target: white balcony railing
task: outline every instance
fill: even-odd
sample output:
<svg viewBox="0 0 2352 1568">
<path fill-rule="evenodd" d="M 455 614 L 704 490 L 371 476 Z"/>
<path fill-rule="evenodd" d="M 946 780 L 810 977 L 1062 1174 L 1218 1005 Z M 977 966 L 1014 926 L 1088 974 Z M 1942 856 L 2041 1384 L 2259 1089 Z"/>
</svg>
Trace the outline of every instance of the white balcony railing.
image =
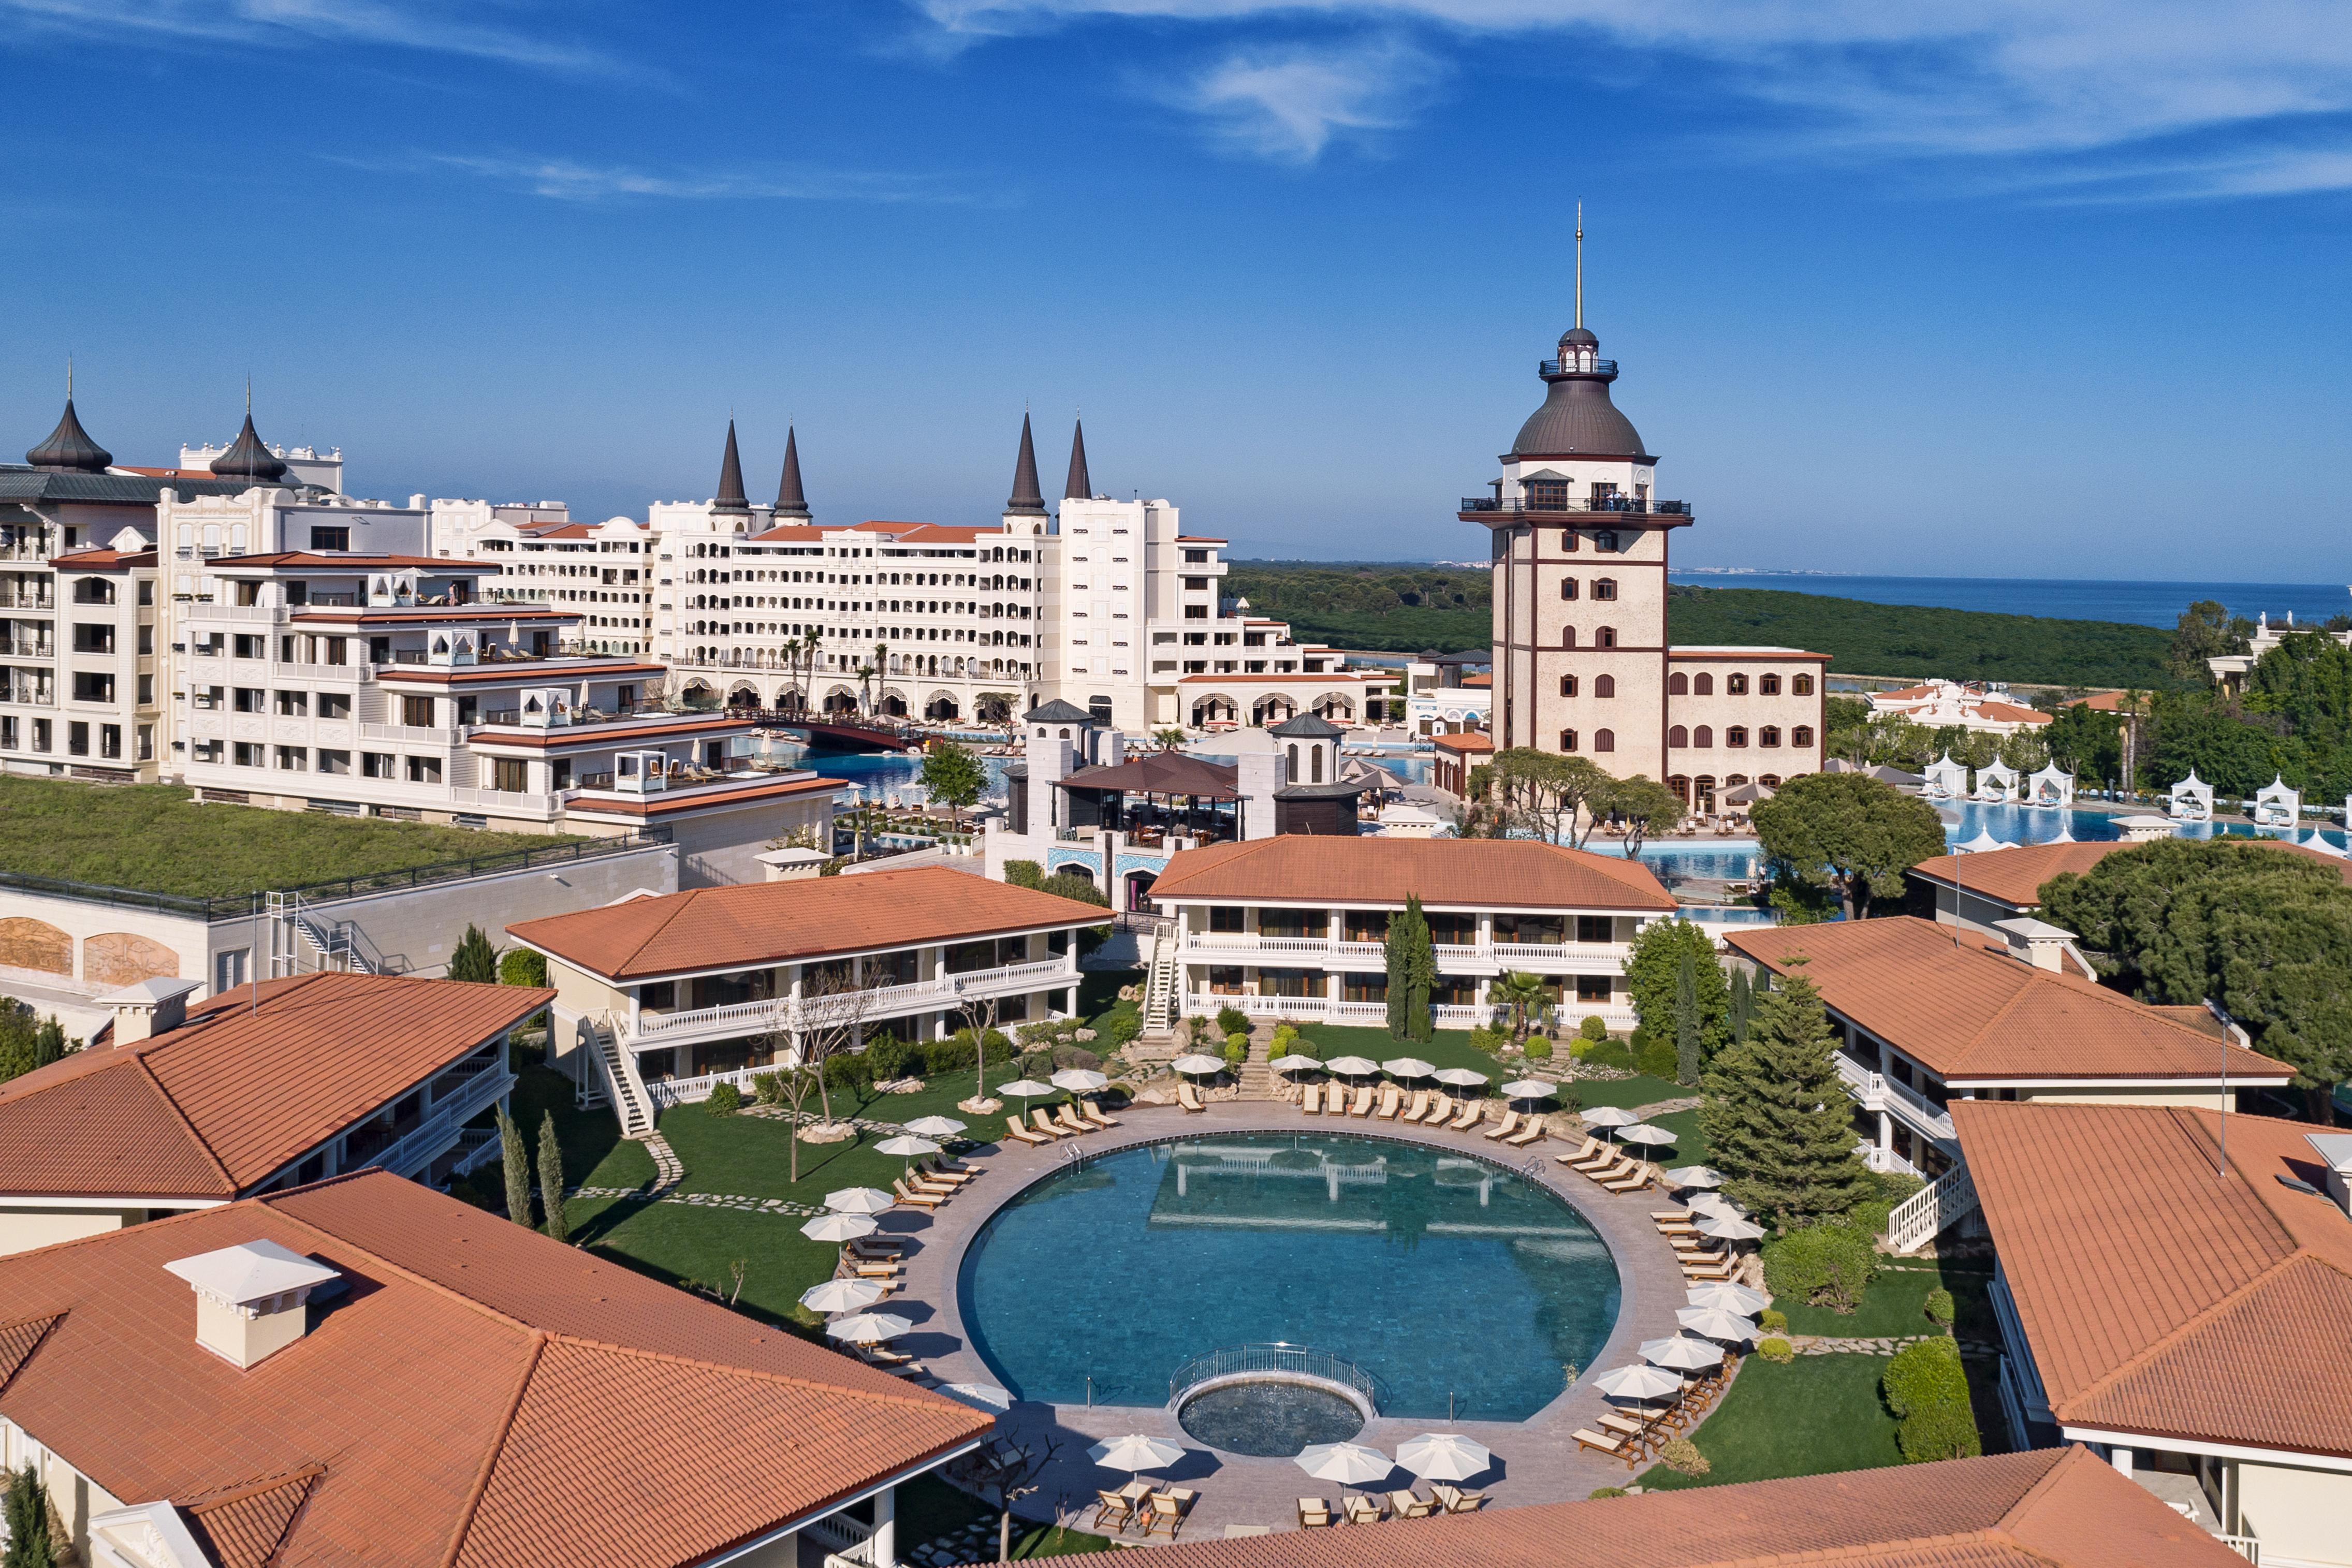
<svg viewBox="0 0 2352 1568">
<path fill-rule="evenodd" d="M 1384 1023 L 1388 1015 L 1386 1001 L 1335 999 L 1321 996 L 1270 996 L 1244 993 L 1194 991 L 1186 1000 L 1185 1016 L 1210 1017 L 1227 1006 L 1248 1016 L 1337 1023 Z M 1432 1008 L 1433 1026 L 1447 1030 L 1464 1030 L 1491 1023 L 1497 1009 L 1488 1006 L 1445 1004 Z M 1610 1028 L 1631 1030 L 1638 1021 L 1631 1008 L 1570 1003 L 1564 1006 L 1563 1016 L 1573 1022 L 1588 1015 L 1600 1017 Z"/>
<path fill-rule="evenodd" d="M 1630 949 L 1621 945 L 1599 946 L 1498 943 L 1484 945 L 1439 945 L 1433 949 L 1441 968 L 1453 972 L 1496 972 L 1512 968 L 1601 973 L 1621 972 Z M 1380 942 L 1336 940 L 1322 936 L 1290 936 L 1242 933 L 1187 932 L 1183 942 L 1184 954 L 1202 962 L 1230 962 L 1237 958 L 1320 958 L 1380 965 L 1385 958 L 1385 946 Z"/>
<path fill-rule="evenodd" d="M 693 1037 L 726 1038 L 814 1027 L 862 1008 L 866 1018 L 879 1019 L 950 1005 L 970 996 L 1076 984 L 1078 977 L 1067 957 L 1060 957 L 948 975 L 932 979 L 878 986 L 852 997 L 804 998 L 777 998 L 684 1011 L 640 1014 L 631 1043 L 640 1048 Z"/>
<path fill-rule="evenodd" d="M 1835 1054 L 1839 1072 L 1862 1107 L 1869 1112 L 1892 1112 L 1914 1129 L 1948 1145 L 1956 1141 L 1956 1128 L 1948 1112 L 1913 1087 L 1884 1076 L 1841 1051 Z"/>
<path fill-rule="evenodd" d="M 460 1128 L 510 1091 L 516 1080 L 502 1064 L 476 1074 L 452 1095 L 431 1107 L 421 1124 L 382 1150 L 358 1163 L 382 1168 L 397 1175 L 412 1175 L 457 1140 Z"/>
</svg>

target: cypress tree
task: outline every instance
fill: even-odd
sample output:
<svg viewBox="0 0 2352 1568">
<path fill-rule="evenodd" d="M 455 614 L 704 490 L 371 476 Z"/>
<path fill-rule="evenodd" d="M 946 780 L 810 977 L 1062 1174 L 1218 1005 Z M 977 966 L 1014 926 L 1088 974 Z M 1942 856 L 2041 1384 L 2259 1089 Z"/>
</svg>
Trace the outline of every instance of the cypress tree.
<svg viewBox="0 0 2352 1568">
<path fill-rule="evenodd" d="M 1407 1009 L 1405 1038 L 1423 1043 L 1434 1039 L 1431 1003 L 1436 975 L 1432 933 L 1418 896 L 1408 894 L 1405 915 L 1409 926 L 1406 951 Z"/>
<path fill-rule="evenodd" d="M 1392 1038 L 1401 1040 L 1406 1037 L 1408 1026 L 1410 981 L 1405 925 L 1407 915 L 1400 915 L 1391 920 L 1383 939 L 1383 953 L 1386 974 L 1386 991 L 1387 1028 Z"/>
<path fill-rule="evenodd" d="M 1735 967 L 1729 985 L 1730 1006 L 1729 1023 L 1732 1041 L 1744 1044 L 1748 1035 L 1754 1002 L 1754 993 L 1745 967 Z"/>
<path fill-rule="evenodd" d="M 1696 1086 L 1705 1063 L 1702 1055 L 1700 1015 L 1696 987 L 1696 972 L 1695 959 L 1687 952 L 1683 955 L 1678 971 L 1674 1008 L 1678 1083 L 1687 1086 Z"/>
<path fill-rule="evenodd" d="M 561 1242 L 568 1239 L 568 1225 L 563 1198 L 564 1187 L 562 1155 L 552 1113 L 551 1109 L 544 1113 L 539 1137 L 537 1155 L 538 1176 L 547 1235 Z"/>
<path fill-rule="evenodd" d="M 1710 1150 L 1710 1163 L 1725 1172 L 1728 1194 L 1753 1211 L 1772 1215 L 1783 1230 L 1846 1216 L 1874 1190 L 1856 1150 L 1850 1100 L 1833 1061 L 1834 1037 L 1815 988 L 1801 970 L 1756 999 L 1748 1040 L 1722 1051 L 1706 1074 L 1699 1119 Z"/>
<path fill-rule="evenodd" d="M 6 1568 L 51 1568 L 57 1563 L 46 1490 L 33 1468 L 29 1465 L 8 1474 L 5 1505 L 8 1541 L 0 1562 Z"/>
<path fill-rule="evenodd" d="M 509 1217 L 514 1223 L 529 1228 L 531 1224 L 530 1155 L 520 1131 L 504 1106 L 497 1110 L 496 1124 L 500 1136 L 505 1195 Z"/>
<path fill-rule="evenodd" d="M 478 925 L 469 923 L 446 967 L 446 977 L 456 980 L 487 984 L 497 983 L 499 977 L 499 957 L 486 936 Z"/>
</svg>

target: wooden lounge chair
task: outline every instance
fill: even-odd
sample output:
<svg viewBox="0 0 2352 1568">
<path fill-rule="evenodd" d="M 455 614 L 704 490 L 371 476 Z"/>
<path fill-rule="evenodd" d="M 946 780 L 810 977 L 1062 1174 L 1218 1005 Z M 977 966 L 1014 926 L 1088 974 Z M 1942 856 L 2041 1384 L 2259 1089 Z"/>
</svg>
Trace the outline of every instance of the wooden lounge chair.
<svg viewBox="0 0 2352 1568">
<path fill-rule="evenodd" d="M 1057 1124 L 1075 1134 L 1083 1134 L 1097 1130 L 1081 1119 L 1070 1103 L 1065 1102 L 1056 1110 L 1055 1119 Z"/>
<path fill-rule="evenodd" d="M 1092 1523 L 1098 1530 L 1108 1524 L 1113 1531 L 1123 1531 L 1132 1515 L 1133 1508 L 1129 1499 L 1115 1491 L 1097 1489 L 1097 1508 Z"/>
<path fill-rule="evenodd" d="M 1547 1134 L 1547 1125 L 1540 1117 L 1530 1116 L 1526 1120 L 1520 1132 L 1505 1139 L 1506 1145 L 1512 1147 L 1525 1147 L 1542 1140 Z"/>
<path fill-rule="evenodd" d="M 1099 1129 L 1114 1128 L 1120 1124 L 1119 1119 L 1108 1115 L 1092 1100 L 1078 1103 L 1077 1112 L 1082 1120 L 1091 1126 Z"/>
<path fill-rule="evenodd" d="M 1304 1113 L 1307 1115 L 1318 1115 L 1321 1113 L 1322 1101 L 1322 1092 L 1320 1084 L 1307 1084 L 1303 1088 L 1301 1103 Z"/>
<path fill-rule="evenodd" d="M 1345 1511 L 1348 1521 L 1352 1524 L 1368 1524 L 1380 1522 L 1385 1516 L 1384 1507 L 1378 1500 L 1367 1494 L 1359 1494 L 1348 1499 Z"/>
<path fill-rule="evenodd" d="M 1163 1531 L 1171 1542 L 1178 1536 L 1189 1508 L 1190 1492 L 1181 1499 L 1168 1490 L 1151 1494 L 1148 1500 L 1148 1512 L 1145 1516 L 1143 1534 L 1147 1538 Z"/>
<path fill-rule="evenodd" d="M 1412 1519 L 1427 1517 L 1438 1511 L 1434 1500 L 1422 1498 L 1410 1490 L 1399 1490 L 1388 1493 L 1390 1507 L 1395 1518 L 1402 1519 Z"/>
<path fill-rule="evenodd" d="M 1661 1226 L 1675 1224 L 1690 1224 L 1695 1218 L 1694 1211 L 1687 1208 L 1677 1208 L 1661 1211 L 1650 1211 L 1650 1217 L 1654 1222 Z"/>
<path fill-rule="evenodd" d="M 1519 1113 L 1507 1110 L 1495 1125 L 1485 1130 L 1482 1135 L 1491 1141 L 1507 1137 L 1517 1130 L 1519 1120 Z"/>
<path fill-rule="evenodd" d="M 938 1183 L 925 1177 L 921 1172 L 916 1171 L 905 1179 L 908 1190 L 915 1194 L 934 1197 L 943 1201 L 953 1197 L 958 1189 L 952 1185 Z"/>
<path fill-rule="evenodd" d="M 1189 1081 L 1180 1082 L 1178 1092 L 1180 1106 L 1187 1113 L 1204 1113 L 1205 1107 L 1193 1085 Z"/>
<path fill-rule="evenodd" d="M 1376 1091 L 1373 1085 L 1366 1084 L 1357 1088 L 1349 1107 L 1349 1115 L 1360 1118 L 1369 1116 L 1373 1109 Z"/>
<path fill-rule="evenodd" d="M 1638 1448 L 1621 1437 L 1580 1427 L 1573 1436 L 1580 1449 L 1591 1449 L 1612 1457 L 1625 1459 L 1629 1469 L 1638 1465 L 1640 1455 Z"/>
<path fill-rule="evenodd" d="M 1032 1145 L 1043 1145 L 1055 1141 L 1048 1137 L 1033 1132 L 1025 1127 L 1018 1115 L 1008 1113 L 1005 1119 L 1009 1136 L 1020 1143 Z"/>
<path fill-rule="evenodd" d="M 1457 1106 L 1450 1094 L 1439 1091 L 1434 1096 L 1423 1118 L 1423 1124 L 1433 1128 L 1443 1126 L 1454 1113 Z"/>
<path fill-rule="evenodd" d="M 1326 1114 L 1334 1116 L 1346 1115 L 1351 1089 L 1348 1084 L 1335 1082 L 1326 1085 Z"/>
<path fill-rule="evenodd" d="M 1030 1113 L 1031 1124 L 1034 1130 L 1056 1140 L 1078 1135 L 1072 1131 L 1058 1124 L 1045 1108 L 1034 1108 Z"/>
<path fill-rule="evenodd" d="M 1631 1163 L 1622 1161 L 1613 1165 L 1595 1169 L 1579 1168 L 1580 1172 L 1598 1185 L 1605 1185 L 1611 1182 L 1620 1180 L 1632 1174 L 1634 1168 Z"/>
<path fill-rule="evenodd" d="M 1463 1108 L 1450 1125 L 1452 1131 L 1466 1131 L 1477 1126 L 1484 1114 L 1483 1103 L 1476 1101 L 1465 1102 Z"/>
<path fill-rule="evenodd" d="M 1699 1264 L 1686 1261 L 1681 1266 L 1686 1281 L 1693 1282 L 1713 1282 L 1727 1281 L 1732 1277 L 1732 1270 L 1727 1263 Z"/>
<path fill-rule="evenodd" d="M 971 1169 L 947 1169 L 935 1156 L 928 1162 L 918 1161 L 915 1168 L 926 1180 L 959 1187 L 977 1178 L 979 1171 Z"/>
<path fill-rule="evenodd" d="M 1652 1184 L 1649 1167 L 1645 1165 L 1639 1165 L 1622 1176 L 1602 1183 L 1604 1189 L 1615 1193 L 1629 1193 L 1644 1189 Z"/>
<path fill-rule="evenodd" d="M 1428 1113 L 1431 1107 L 1430 1096 L 1426 1091 L 1416 1091 L 1400 1118 L 1402 1122 L 1420 1124 Z"/>
<path fill-rule="evenodd" d="M 1615 1147 L 1588 1135 L 1584 1147 L 1574 1154 L 1559 1156 L 1559 1163 L 1585 1173 L 1616 1165 L 1622 1161 L 1622 1155 Z"/>
<path fill-rule="evenodd" d="M 1335 1519 L 1326 1500 L 1318 1498 L 1299 1498 L 1297 1501 L 1297 1519 L 1301 1528 L 1328 1527 L 1335 1523 Z"/>
<path fill-rule="evenodd" d="M 1402 1103 L 1402 1092 L 1395 1084 L 1391 1083 L 1383 1087 L 1380 1092 L 1379 1103 L 1376 1113 L 1379 1119 L 1393 1121 L 1397 1117 Z"/>
<path fill-rule="evenodd" d="M 903 1277 L 903 1265 L 895 1261 L 845 1260 L 837 1269 L 837 1277 L 850 1277 L 895 1282 Z"/>
<path fill-rule="evenodd" d="M 903 1179 L 894 1179 L 894 1191 L 899 1203 L 909 1206 L 929 1208 L 937 1208 L 945 1199 L 939 1195 L 912 1192 Z"/>
<path fill-rule="evenodd" d="M 904 1253 L 904 1244 L 884 1232 L 853 1239 L 845 1244 L 847 1250 L 855 1256 L 877 1260 L 896 1260 Z"/>
<path fill-rule="evenodd" d="M 1476 1511 L 1486 1500 L 1483 1492 L 1465 1490 L 1449 1483 L 1433 1483 L 1432 1492 L 1447 1513 L 1462 1513 Z"/>
</svg>

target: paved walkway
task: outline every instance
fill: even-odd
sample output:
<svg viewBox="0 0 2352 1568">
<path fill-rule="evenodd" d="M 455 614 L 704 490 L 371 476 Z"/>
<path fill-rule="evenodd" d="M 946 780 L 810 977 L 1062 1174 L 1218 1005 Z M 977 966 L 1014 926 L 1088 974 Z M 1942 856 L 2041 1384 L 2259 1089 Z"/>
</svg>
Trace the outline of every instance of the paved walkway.
<svg viewBox="0 0 2352 1568">
<path fill-rule="evenodd" d="M 1607 1195 L 1552 1161 L 1559 1140 L 1506 1158 L 1475 1132 L 1457 1134 L 1350 1120 L 1343 1128 L 1349 1134 L 1388 1137 L 1475 1154 L 1528 1175 L 1566 1198 L 1591 1222 L 1611 1248 L 1620 1272 L 1621 1307 L 1612 1337 L 1578 1383 L 1525 1423 L 1461 1422 L 1454 1426 L 1497 1454 L 1496 1469 L 1476 1483 L 1496 1507 L 1584 1498 L 1596 1487 L 1625 1483 L 1628 1467 L 1578 1449 L 1571 1434 L 1606 1408 L 1589 1375 L 1633 1362 L 1638 1342 L 1678 1333 L 1673 1314 L 1687 1299 L 1681 1270 L 1646 1216 L 1662 1202 L 1658 1192 Z M 1141 1431 L 1182 1444 L 1187 1457 L 1158 1478 L 1201 1493 L 1184 1539 L 1222 1536 L 1229 1526 L 1295 1527 L 1295 1500 L 1303 1494 L 1337 1498 L 1339 1488 L 1309 1480 L 1289 1459 L 1235 1457 L 1202 1448 L 1164 1408 L 1067 1406 L 1024 1403 L 1002 1418 L 1002 1428 L 1013 1442 L 1053 1441 L 1061 1448 L 1040 1490 L 1018 1510 L 1028 1518 L 1084 1523 L 1075 1511 L 1090 1507 L 1096 1489 L 1121 1485 L 1129 1478 L 1092 1466 L 1084 1449 L 1105 1437 Z M 996 1381 L 966 1336 L 955 1282 L 962 1252 L 997 1207 L 1068 1160 L 1070 1145 L 1000 1149 L 979 1161 L 987 1174 L 958 1198 L 929 1214 L 894 1209 L 880 1223 L 908 1241 L 906 1291 L 889 1307 L 917 1322 L 897 1346 L 922 1357 L 941 1381 Z M 1119 1112 L 1124 1126 L 1085 1140 L 1087 1155 L 1203 1134 L 1316 1127 L 1286 1103 L 1225 1101 L 1201 1116 L 1141 1105 Z M 1445 1425 L 1430 1419 L 1378 1418 L 1357 1439 L 1391 1453 L 1402 1440 Z M 1041 1292 L 1084 1287 L 1082 1279 L 1040 1281 Z"/>
</svg>

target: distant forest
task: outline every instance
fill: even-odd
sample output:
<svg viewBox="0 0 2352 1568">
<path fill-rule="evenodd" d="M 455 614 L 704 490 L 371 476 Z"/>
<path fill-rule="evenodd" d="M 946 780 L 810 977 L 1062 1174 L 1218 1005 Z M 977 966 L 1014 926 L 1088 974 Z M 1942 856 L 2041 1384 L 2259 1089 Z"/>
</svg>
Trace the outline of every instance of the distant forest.
<svg viewBox="0 0 2352 1568">
<path fill-rule="evenodd" d="M 2074 686 L 2167 689 L 2178 684 L 2166 671 L 2172 633 L 2136 625 L 1877 603 L 1782 590 L 1675 586 L 1670 590 L 1669 635 L 1679 643 L 1762 643 L 1800 646 L 1831 655 L 1832 671 L 1870 675 L 1931 676 Z M 1491 579 L 1486 570 L 1409 564 L 1234 561 L 1226 581 L 1226 593 L 1248 599 L 1254 611 L 1288 621 L 1306 637 L 1344 647 L 1387 652 L 1457 651 L 1491 646 Z"/>
</svg>

